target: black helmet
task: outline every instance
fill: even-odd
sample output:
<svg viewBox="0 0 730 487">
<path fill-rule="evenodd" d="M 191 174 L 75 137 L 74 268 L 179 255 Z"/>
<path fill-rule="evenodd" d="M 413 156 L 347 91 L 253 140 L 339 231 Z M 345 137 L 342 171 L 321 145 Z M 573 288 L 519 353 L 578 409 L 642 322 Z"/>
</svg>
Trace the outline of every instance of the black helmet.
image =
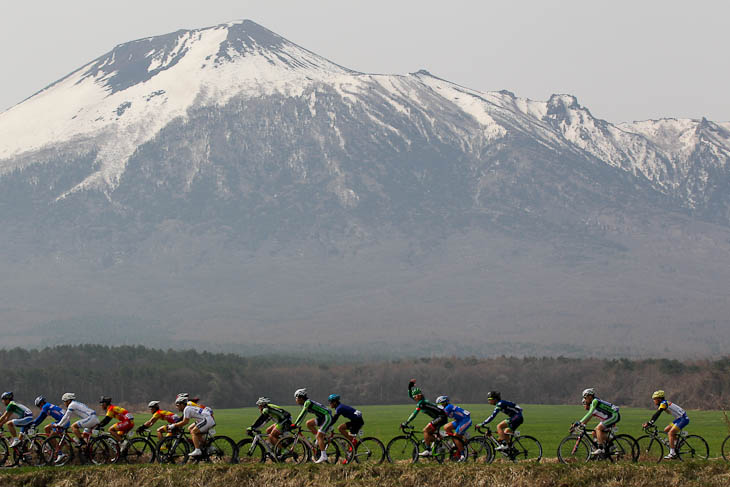
<svg viewBox="0 0 730 487">
<path fill-rule="evenodd" d="M 501 393 L 497 391 L 489 391 L 487 397 L 487 399 L 494 399 L 498 401 L 501 400 Z"/>
<path fill-rule="evenodd" d="M 14 395 L 12 391 L 7 391 L 9 392 L 3 392 L 1 396 L 0 395 L 0 399 L 6 400 L 6 399 L 11 401 L 14 399 Z"/>
<path fill-rule="evenodd" d="M 102 395 L 100 398 L 99 403 L 100 404 L 111 404 L 112 400 L 112 398 L 111 397 Z"/>
</svg>

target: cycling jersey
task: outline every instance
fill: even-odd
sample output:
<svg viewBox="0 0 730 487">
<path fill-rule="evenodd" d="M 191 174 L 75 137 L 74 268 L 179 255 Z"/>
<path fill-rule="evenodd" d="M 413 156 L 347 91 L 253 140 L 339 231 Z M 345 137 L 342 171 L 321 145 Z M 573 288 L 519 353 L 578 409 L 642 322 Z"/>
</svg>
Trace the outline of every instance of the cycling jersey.
<svg viewBox="0 0 730 487">
<path fill-rule="evenodd" d="M 339 404 L 335 410 L 335 414 L 333 417 L 333 424 L 337 421 L 340 416 L 342 416 L 350 420 L 358 421 L 362 421 L 362 412 L 350 406 L 342 404 Z"/>
<path fill-rule="evenodd" d="M 448 420 L 446 412 L 436 404 L 432 403 L 424 398 L 418 401 L 415 409 L 406 421 L 406 424 L 410 423 L 418 414 L 422 411 L 427 415 L 432 418 L 441 422 L 441 424 L 445 423 Z M 444 418 L 441 420 L 438 418 Z"/>
<path fill-rule="evenodd" d="M 662 411 L 666 411 L 669 415 L 670 414 L 676 419 L 687 417 L 686 411 L 682 408 L 676 404 L 663 399 L 659 405 L 657 410 L 651 419 L 652 424 L 660 416 Z"/>
<path fill-rule="evenodd" d="M 515 403 L 505 400 L 501 400 L 496 403 L 495 408 L 491 415 L 485 420 L 484 420 L 483 424 L 487 424 L 491 422 L 500 412 L 502 412 L 511 418 L 522 415 L 522 408 Z"/>
<path fill-rule="evenodd" d="M 134 419 L 133 415 L 123 407 L 113 405 L 109 405 L 106 411 L 106 417 L 114 418 L 122 422 L 132 420 Z"/>
<path fill-rule="evenodd" d="M 272 420 L 279 424 L 287 422 L 291 424 L 291 415 L 289 412 L 278 406 L 273 404 L 268 404 L 261 410 L 261 414 L 257 420 L 253 424 L 251 428 L 255 429 L 266 423 L 267 421 Z"/>
<path fill-rule="evenodd" d="M 609 426 L 617 422 L 620 418 L 619 411 L 619 407 L 597 398 L 594 398 L 590 405 L 588 412 L 579 422 L 584 423 L 592 416 L 597 416 L 605 426 Z"/>
<path fill-rule="evenodd" d="M 216 424 L 212 415 L 206 410 L 209 408 L 202 407 L 198 407 L 187 405 L 183 411 L 183 419 L 194 419 L 196 426 L 201 433 L 205 433 Z"/>
<path fill-rule="evenodd" d="M 63 417 L 64 413 L 63 409 L 59 406 L 51 404 L 46 402 L 42 407 L 38 416 L 34 420 L 32 424 L 33 426 L 37 426 L 41 424 L 50 415 L 54 420 L 58 421 Z"/>
<path fill-rule="evenodd" d="M 6 408 L 6 412 L 11 414 L 15 414 L 19 418 L 24 418 L 28 416 L 32 416 L 32 411 L 27 407 L 21 404 L 14 401 L 10 401 Z"/>
<path fill-rule="evenodd" d="M 77 401 L 71 401 L 68 406 L 62 418 L 53 425 L 58 426 L 67 427 L 72 414 L 80 418 L 79 426 L 86 428 L 89 428 L 97 425 L 99 421 L 94 410 L 84 404 Z"/>
<path fill-rule="evenodd" d="M 315 421 L 319 431 L 325 433 L 329 430 L 333 423 L 330 409 L 319 403 L 308 398 L 303 405 L 301 410 L 297 418 L 293 423 L 298 426 L 309 411 L 315 416 Z"/>
<path fill-rule="evenodd" d="M 454 433 L 462 435 L 472 424 L 472 422 L 469 411 L 452 404 L 447 404 L 443 409 L 447 416 L 454 419 L 452 423 L 454 429 Z"/>
<path fill-rule="evenodd" d="M 191 406 L 197 408 L 202 409 L 208 414 L 212 417 L 214 416 L 213 410 L 209 407 L 204 405 L 198 404 L 192 401 L 188 401 L 186 406 Z"/>
<path fill-rule="evenodd" d="M 153 415 L 151 419 L 155 421 L 161 419 L 166 421 L 171 424 L 179 421 L 178 415 L 170 411 L 158 409 Z"/>
</svg>

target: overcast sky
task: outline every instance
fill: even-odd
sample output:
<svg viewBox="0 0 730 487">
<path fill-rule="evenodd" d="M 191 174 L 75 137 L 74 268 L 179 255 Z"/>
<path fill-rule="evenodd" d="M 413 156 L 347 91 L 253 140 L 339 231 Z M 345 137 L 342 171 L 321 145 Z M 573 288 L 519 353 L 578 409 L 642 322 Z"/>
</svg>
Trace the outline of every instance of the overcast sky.
<svg viewBox="0 0 730 487">
<path fill-rule="evenodd" d="M 0 112 L 121 43 L 177 30 L 204 27 L 239 19 L 249 19 L 310 50 L 348 68 L 364 72 L 402 74 L 424 69 L 453 82 L 482 91 L 507 89 L 521 96 L 544 101 L 553 93 L 571 93 L 596 116 L 614 122 L 669 117 L 730 121 L 730 2 L 698 0 L 635 0 L 631 1 L 551 0 L 467 0 L 413 1 L 401 0 L 335 1 L 157 0 L 110 2 L 96 0 L 38 1 L 32 2 L 4 1 L 0 13 Z"/>
</svg>

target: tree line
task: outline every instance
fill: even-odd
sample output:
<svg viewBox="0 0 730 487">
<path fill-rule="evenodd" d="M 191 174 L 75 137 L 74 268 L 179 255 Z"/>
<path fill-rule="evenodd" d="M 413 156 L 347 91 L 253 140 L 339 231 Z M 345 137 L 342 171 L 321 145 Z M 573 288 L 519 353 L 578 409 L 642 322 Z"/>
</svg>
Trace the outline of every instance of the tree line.
<svg viewBox="0 0 730 487">
<path fill-rule="evenodd" d="M 594 386 L 599 397 L 623 406 L 652 407 L 650 396 L 655 389 L 664 389 L 669 399 L 689 408 L 724 409 L 730 401 L 730 358 L 687 361 L 652 359 L 645 360 L 548 357 L 496 357 L 488 359 L 443 357 L 404 358 L 385 361 L 344 361 L 334 357 L 246 356 L 183 350 L 160 350 L 137 346 L 70 345 L 29 350 L 16 348 L 0 350 L 0 361 L 3 365 L 2 390 L 13 390 L 18 401 L 30 406 L 37 395 L 44 395 L 55 403 L 64 392 L 75 392 L 80 399 L 93 405 L 101 394 L 113 396 L 114 401 L 140 408 L 153 398 L 169 406 L 178 392 L 189 392 L 216 409 L 252 406 L 258 396 L 265 395 L 282 404 L 292 404 L 294 389 L 307 387 L 311 397 L 323 401 L 329 393 L 337 392 L 345 402 L 359 405 L 409 403 L 407 381 L 415 377 L 429 399 L 447 393 L 455 403 L 485 403 L 488 390 L 499 390 L 506 399 L 528 404 L 575 404 L 580 402 L 582 389 Z"/>
</svg>

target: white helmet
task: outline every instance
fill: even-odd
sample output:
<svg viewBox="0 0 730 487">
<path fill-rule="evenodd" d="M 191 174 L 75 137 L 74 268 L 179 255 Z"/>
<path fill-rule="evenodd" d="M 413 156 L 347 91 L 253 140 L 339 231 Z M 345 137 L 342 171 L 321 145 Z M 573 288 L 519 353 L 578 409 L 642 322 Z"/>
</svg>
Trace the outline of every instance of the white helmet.
<svg viewBox="0 0 730 487">
<path fill-rule="evenodd" d="M 588 388 L 583 391 L 582 395 L 585 399 L 585 397 L 590 395 L 595 397 L 595 392 L 593 388 Z"/>
<path fill-rule="evenodd" d="M 306 388 L 300 388 L 302 389 L 297 389 L 294 394 L 295 399 L 299 397 L 307 397 L 307 392 Z"/>
<path fill-rule="evenodd" d="M 271 403 L 271 399 L 270 399 L 267 397 L 260 397 L 256 402 L 256 406 L 263 406 L 267 405 Z"/>
<path fill-rule="evenodd" d="M 76 399 L 75 393 L 73 393 L 67 392 L 62 395 L 62 401 L 72 401 Z"/>
<path fill-rule="evenodd" d="M 159 408 L 160 401 L 150 401 L 148 404 L 148 408 L 152 408 L 155 407 Z"/>
<path fill-rule="evenodd" d="M 450 401 L 449 397 L 445 395 L 443 395 L 436 398 L 436 404 L 440 404 L 449 403 Z"/>
<path fill-rule="evenodd" d="M 178 396 L 175 401 L 175 404 L 187 404 L 188 402 L 188 397 L 184 396 Z"/>
</svg>

